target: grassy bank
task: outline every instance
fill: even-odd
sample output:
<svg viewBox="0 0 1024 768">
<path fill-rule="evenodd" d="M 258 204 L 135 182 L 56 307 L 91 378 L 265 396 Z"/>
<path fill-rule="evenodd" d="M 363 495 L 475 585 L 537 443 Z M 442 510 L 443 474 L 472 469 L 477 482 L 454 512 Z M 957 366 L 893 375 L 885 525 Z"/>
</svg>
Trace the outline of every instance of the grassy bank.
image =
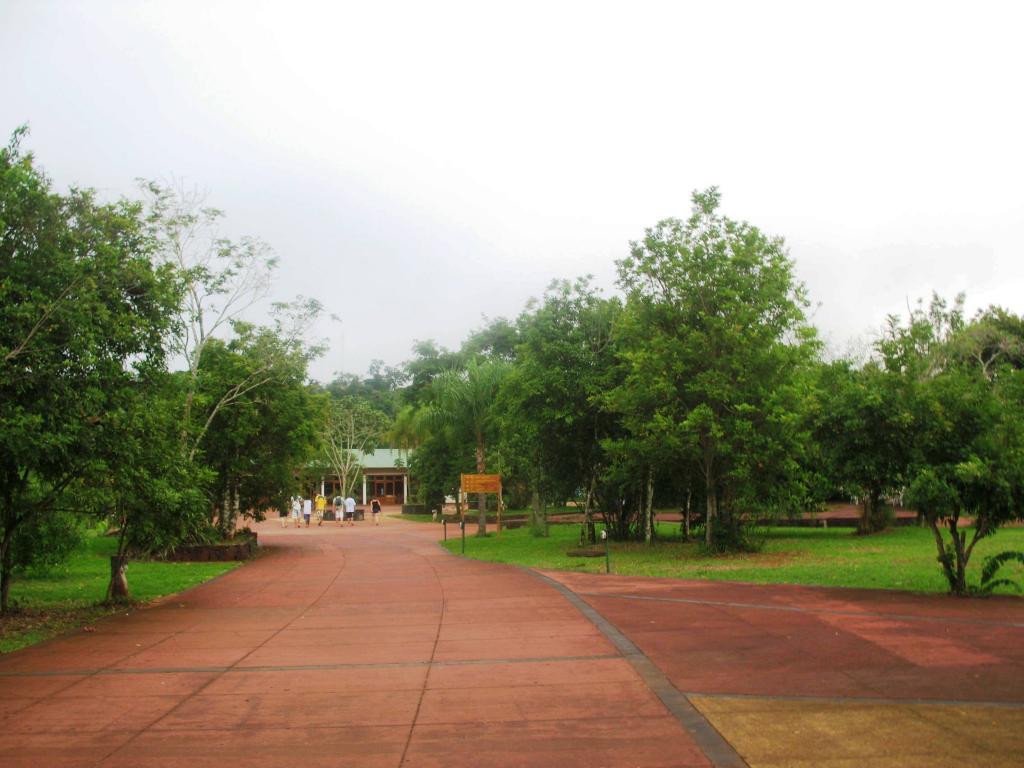
<svg viewBox="0 0 1024 768">
<path fill-rule="evenodd" d="M 852 535 L 851 529 L 775 528 L 769 530 L 761 552 L 713 557 L 705 554 L 696 542 L 682 542 L 677 536 L 678 524 L 659 524 L 661 539 L 651 546 L 634 542 L 610 544 L 612 573 L 661 577 L 895 589 L 928 592 L 948 591 L 937 562 L 935 544 L 929 529 L 905 527 L 866 537 Z M 548 538 L 533 538 L 527 529 L 505 531 L 479 540 L 467 530 L 466 557 L 542 568 L 595 572 L 604 571 L 604 558 L 574 558 L 565 553 L 575 547 L 579 531 L 578 525 L 552 526 Z M 978 544 L 969 567 L 969 577 L 976 582 L 986 556 L 1007 550 L 1024 550 L 1024 528 L 1006 528 Z M 1018 582 L 1024 580 L 1024 570 L 1019 566 L 1005 567 L 1001 574 L 1013 576 Z M 456 537 L 445 544 L 450 551 L 459 554 L 461 544 Z"/>
<path fill-rule="evenodd" d="M 93 536 L 87 539 L 82 548 L 75 552 L 68 562 L 44 573 L 21 575 L 11 584 L 11 599 L 18 604 L 18 612 L 0 621 L 0 652 L 8 652 L 43 640 L 99 618 L 113 610 L 99 605 L 104 598 L 110 574 L 109 557 L 116 553 L 117 542 L 114 538 Z M 126 571 L 132 599 L 142 602 L 184 590 L 236 567 L 239 563 L 187 563 L 131 562 Z"/>
</svg>

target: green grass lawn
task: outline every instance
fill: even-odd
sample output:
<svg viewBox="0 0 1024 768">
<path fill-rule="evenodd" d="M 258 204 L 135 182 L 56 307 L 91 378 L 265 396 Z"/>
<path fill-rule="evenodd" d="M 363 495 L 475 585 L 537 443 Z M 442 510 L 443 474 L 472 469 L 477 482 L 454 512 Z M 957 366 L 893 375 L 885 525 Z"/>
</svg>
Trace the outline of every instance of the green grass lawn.
<svg viewBox="0 0 1024 768">
<path fill-rule="evenodd" d="M 678 524 L 662 523 L 658 531 L 664 538 L 654 544 L 610 542 L 612 573 L 643 576 L 894 589 L 928 592 L 944 592 L 948 590 L 936 559 L 935 543 L 930 530 L 914 526 L 904 527 L 865 537 L 853 535 L 850 528 L 773 528 L 768 532 L 762 552 L 709 557 L 696 542 L 684 543 L 678 537 Z M 603 573 L 605 559 L 568 557 L 566 552 L 576 547 L 579 525 L 551 525 L 549 538 L 533 538 L 527 529 L 512 530 L 480 539 L 467 530 L 466 557 L 543 568 Z M 985 557 L 1006 550 L 1024 550 L 1024 528 L 1005 528 L 977 545 L 968 569 L 969 579 L 976 583 Z M 1024 568 L 1007 566 L 999 573 L 1012 576 L 1019 582 L 1024 581 Z M 458 555 L 460 542 L 451 536 L 445 546 Z"/>
<path fill-rule="evenodd" d="M 415 514 L 393 513 L 386 517 L 414 522 L 434 522 L 432 514 Z M 581 514 L 577 507 L 557 507 L 548 509 L 548 519 L 556 519 L 560 516 Z M 526 509 L 506 509 L 503 513 L 503 520 L 523 518 L 528 518 L 530 511 Z M 477 510 L 468 510 L 464 513 L 467 525 L 475 525 L 479 514 Z M 495 509 L 488 509 L 488 517 L 492 518 L 495 514 Z"/>
<path fill-rule="evenodd" d="M 10 597 L 18 606 L 19 612 L 9 618 L 0 620 L 0 653 L 30 645 L 86 623 L 115 610 L 98 605 L 105 597 L 110 574 L 110 556 L 116 554 L 117 540 L 111 537 L 93 536 L 64 564 L 41 574 L 20 575 L 12 582 Z M 184 590 L 236 567 L 240 563 L 172 563 L 148 562 L 129 562 L 126 572 L 132 599 L 142 602 Z"/>
</svg>

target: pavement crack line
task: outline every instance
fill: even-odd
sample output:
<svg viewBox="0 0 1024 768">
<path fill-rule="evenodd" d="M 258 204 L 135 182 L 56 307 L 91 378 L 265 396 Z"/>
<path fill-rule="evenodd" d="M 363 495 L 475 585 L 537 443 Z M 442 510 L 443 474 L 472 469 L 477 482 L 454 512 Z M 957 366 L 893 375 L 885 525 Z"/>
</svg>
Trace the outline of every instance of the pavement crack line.
<svg viewBox="0 0 1024 768">
<path fill-rule="evenodd" d="M 135 742 L 139 737 L 176 712 L 184 705 L 195 698 L 217 681 L 225 674 L 238 667 L 242 662 L 290 627 L 308 610 L 317 604 L 331 589 L 338 580 L 347 565 L 347 557 L 342 549 L 342 562 L 336 573 L 327 585 L 311 603 L 283 626 L 262 641 L 237 661 L 225 668 L 201 686 L 180 700 L 176 705 L 153 720 L 138 731 L 132 734 L 130 738 L 105 754 L 94 763 L 94 768 L 99 768 L 103 763 Z"/>
<path fill-rule="evenodd" d="M 603 633 L 633 667 L 652 691 L 692 738 L 715 768 L 749 768 L 748 764 L 724 737 L 699 711 L 689 700 L 687 696 L 676 688 L 665 674 L 623 633 L 581 597 L 566 586 L 540 572 L 530 569 L 523 569 L 535 577 L 551 586 L 559 592 Z"/>
<path fill-rule="evenodd" d="M 438 667 L 507 664 L 540 664 L 565 661 L 590 661 L 615 659 L 621 656 L 617 654 L 592 654 L 572 656 L 496 658 L 436 660 L 424 661 L 347 663 L 278 665 L 226 666 L 172 667 L 94 669 L 80 670 L 23 671 L 0 672 L 0 678 L 22 678 L 94 675 L 108 676 L 158 674 L 183 674 L 206 673 L 221 674 L 267 672 L 324 671 L 355 669 L 397 669 L 423 667 Z"/>
<path fill-rule="evenodd" d="M 441 595 L 441 613 L 439 617 L 437 631 L 431 653 L 419 698 L 416 707 L 399 763 L 399 768 L 404 765 L 410 748 L 412 739 L 429 683 L 431 671 L 435 665 L 435 659 L 447 608 L 447 601 L 442 580 L 430 559 L 420 555 L 430 568 L 438 585 Z"/>
</svg>

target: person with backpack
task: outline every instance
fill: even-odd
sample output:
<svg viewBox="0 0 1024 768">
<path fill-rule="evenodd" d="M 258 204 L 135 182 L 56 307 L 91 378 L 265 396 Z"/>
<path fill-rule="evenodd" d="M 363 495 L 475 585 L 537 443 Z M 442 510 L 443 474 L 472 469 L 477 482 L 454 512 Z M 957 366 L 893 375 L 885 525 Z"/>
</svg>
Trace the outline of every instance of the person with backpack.
<svg viewBox="0 0 1024 768">
<path fill-rule="evenodd" d="M 339 522 L 339 524 L 343 524 L 345 512 L 344 500 L 340 495 L 336 495 L 332 500 L 335 516 L 335 521 Z"/>
<path fill-rule="evenodd" d="M 381 524 L 380 520 L 381 506 L 380 502 L 376 496 L 371 501 L 371 508 L 374 524 L 375 526 Z"/>
</svg>

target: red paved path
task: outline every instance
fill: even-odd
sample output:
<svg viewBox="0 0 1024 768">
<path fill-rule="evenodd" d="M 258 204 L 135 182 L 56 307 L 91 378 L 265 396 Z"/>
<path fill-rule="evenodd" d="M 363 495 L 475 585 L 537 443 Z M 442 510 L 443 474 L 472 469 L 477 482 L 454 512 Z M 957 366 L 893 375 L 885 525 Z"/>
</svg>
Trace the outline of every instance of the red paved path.
<svg viewBox="0 0 1024 768">
<path fill-rule="evenodd" d="M 1024 704 L 1024 601 L 1016 598 L 964 599 L 873 590 L 650 579 L 552 572 L 547 575 L 568 586 L 634 641 L 669 677 L 678 689 L 687 693 L 936 700 Z"/>
<path fill-rule="evenodd" d="M 523 570 L 452 558 L 434 544 L 437 528 L 390 522 L 389 526 L 282 530 L 266 524 L 261 533 L 268 554 L 254 563 L 160 605 L 100 623 L 94 633 L 75 635 L 0 658 L 0 766 L 43 768 L 62 766 L 543 766 L 693 766 L 709 764 L 688 735 L 606 638 L 553 588 Z"/>
<path fill-rule="evenodd" d="M 561 593 L 524 570 L 454 558 L 436 547 L 437 527 L 389 522 L 385 527 L 280 529 L 272 522 L 261 527 L 267 555 L 241 570 L 152 608 L 101 623 L 93 634 L 78 634 L 0 658 L 0 766 L 447 766 L 690 766 L 710 763 L 629 662 Z M 820 697 L 825 708 L 829 701 L 918 700 L 1024 704 L 1024 600 L 966 601 L 874 591 L 747 585 L 552 573 L 620 629 L 684 692 L 715 696 Z M 779 746 L 797 758 L 806 743 Z"/>
</svg>

